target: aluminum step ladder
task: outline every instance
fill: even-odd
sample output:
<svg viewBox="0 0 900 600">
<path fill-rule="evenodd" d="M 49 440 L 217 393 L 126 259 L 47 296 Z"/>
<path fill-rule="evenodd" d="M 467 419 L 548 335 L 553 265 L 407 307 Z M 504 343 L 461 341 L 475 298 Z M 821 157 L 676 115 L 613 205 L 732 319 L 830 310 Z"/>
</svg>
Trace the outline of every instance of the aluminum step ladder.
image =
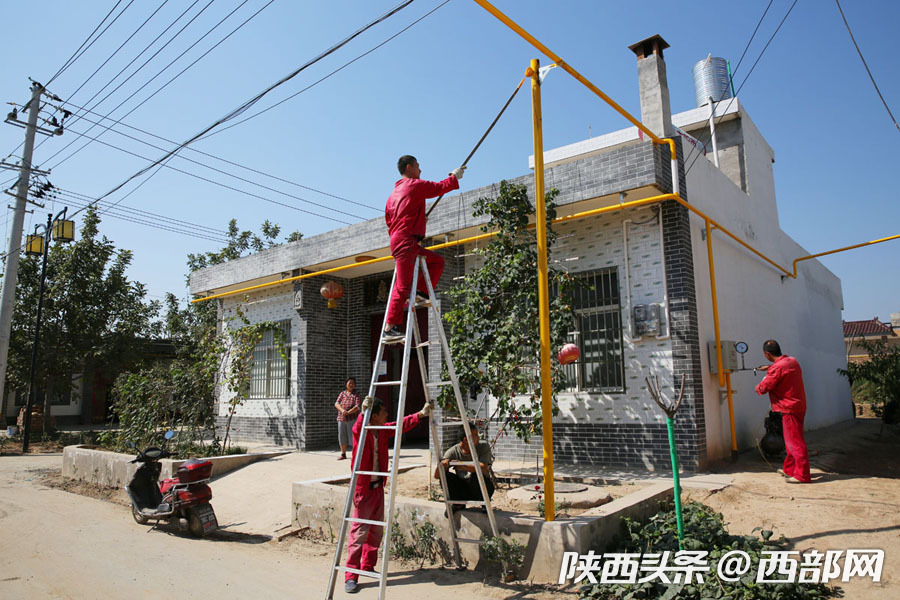
<svg viewBox="0 0 900 600">
<path fill-rule="evenodd" d="M 375 430 L 395 430 L 393 456 L 388 472 L 361 470 L 362 451 L 355 452 L 350 483 L 325 600 L 332 600 L 340 572 L 351 572 L 363 577 L 373 578 L 379 582 L 378 600 L 383 600 L 385 596 L 390 550 L 390 535 L 394 514 L 394 504 L 402 435 L 402 424 L 406 398 L 410 358 L 412 349 L 416 351 L 422 378 L 426 404 L 432 404 L 431 388 L 449 385 L 453 387 L 460 419 L 471 451 L 472 461 L 451 461 L 451 466 L 473 466 L 483 499 L 479 501 L 453 501 L 449 499 L 446 474 L 440 466 L 441 456 L 435 418 L 430 418 L 430 428 L 447 514 L 451 527 L 454 557 L 458 568 L 463 568 L 459 543 L 480 543 L 480 539 L 461 538 L 455 517 L 453 506 L 470 504 L 485 507 L 493 536 L 499 535 L 485 480 L 486 475 L 480 470 L 470 425 L 426 263 L 423 256 L 416 259 L 410 293 L 405 336 L 401 338 L 380 338 L 374 365 L 380 365 L 386 345 L 404 344 L 401 380 L 378 382 L 378 370 L 374 368 L 367 397 L 374 397 L 376 387 L 399 386 L 400 390 L 397 411 L 398 418 L 396 425 L 370 426 L 371 409 L 364 411 L 359 447 L 364 449 L 368 433 Z M 384 527 L 381 549 L 380 571 L 367 571 L 347 567 L 341 564 L 342 552 L 347 541 L 350 524 L 355 522 Z M 389 489 L 384 521 L 365 520 L 352 517 L 353 501 L 358 475 L 389 477 Z M 449 375 L 449 381 L 430 380 L 423 348 L 428 346 L 439 346 Z M 437 342 L 423 342 L 415 310 L 423 307 L 429 309 L 434 317 L 439 337 Z M 428 299 L 416 299 L 416 285 L 420 271 L 424 276 L 428 292 Z M 396 284 L 396 269 L 390 289 L 391 295 Z M 386 310 L 382 330 L 387 318 Z"/>
</svg>

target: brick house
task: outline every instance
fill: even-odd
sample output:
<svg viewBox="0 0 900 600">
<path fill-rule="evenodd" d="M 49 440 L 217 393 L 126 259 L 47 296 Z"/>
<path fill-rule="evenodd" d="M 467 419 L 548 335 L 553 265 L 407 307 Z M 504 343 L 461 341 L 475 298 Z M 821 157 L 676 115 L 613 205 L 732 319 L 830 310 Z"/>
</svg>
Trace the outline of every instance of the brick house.
<svg viewBox="0 0 900 600">
<path fill-rule="evenodd" d="M 705 223 L 673 200 L 562 223 L 553 256 L 575 276 L 587 280 L 599 291 L 578 301 L 573 339 L 582 347 L 582 359 L 569 369 L 570 388 L 559 397 L 560 414 L 554 418 L 554 452 L 557 462 L 667 470 L 669 459 L 665 420 L 645 389 L 644 376 L 657 374 L 668 395 L 683 373 L 687 375 L 685 399 L 675 425 L 680 459 L 686 470 L 696 470 L 731 452 L 728 408 L 707 348 L 714 337 Z M 264 440 L 305 449 L 336 448 L 334 401 L 347 375 L 356 376 L 363 391 L 367 388 L 393 264 L 389 261 L 321 277 L 314 277 L 217 300 L 224 324 L 240 300 L 250 320 L 282 321 L 292 345 L 287 365 L 264 343 L 258 349 L 259 365 L 251 396 L 234 418 L 235 440 Z M 781 273 L 730 240 L 713 233 L 721 335 L 728 356 L 739 339 L 750 344 L 746 371 L 732 363 L 737 446 L 753 447 L 769 402 L 754 395 L 750 367 L 764 362 L 760 345 L 772 336 L 803 365 L 808 394 L 817 400 L 807 416 L 807 428 L 817 428 L 853 417 L 848 387 L 835 370 L 847 364 L 837 326 L 842 304 L 840 281 L 817 261 L 804 261 L 797 279 L 782 279 Z M 637 53 L 643 124 L 677 140 L 682 197 L 779 264 L 809 254 L 779 228 L 775 198 L 772 151 L 738 100 L 717 105 L 718 168 L 694 141 L 708 137 L 709 106 L 670 114 L 662 38 L 655 37 L 630 47 Z M 643 140 L 635 126 L 545 152 L 546 186 L 558 188 L 559 216 L 667 193 L 672 189 L 669 149 Z M 191 293 L 204 296 L 390 254 L 384 219 L 376 218 L 199 271 L 191 277 Z M 429 219 L 427 233 L 435 243 L 475 235 L 485 219 L 472 216 L 472 201 L 498 192 L 494 184 L 445 198 Z M 438 294 L 473 265 L 469 246 L 443 250 L 447 263 Z M 541 455 L 540 439 L 528 445 L 505 436 L 494 449 L 498 457 L 534 460 Z M 318 290 L 329 279 L 340 281 L 346 291 L 337 309 L 328 309 Z M 407 414 L 421 407 L 421 381 L 413 368 Z M 400 366 L 396 350 L 377 368 L 388 377 Z M 532 173 L 505 178 L 534 190 Z M 430 355 L 429 368 L 437 368 L 439 357 Z M 435 323 L 428 323 L 429 337 L 435 336 Z M 385 197 L 392 181 L 386 173 Z"/>
<path fill-rule="evenodd" d="M 846 349 L 847 361 L 857 363 L 867 361 L 869 357 L 868 352 L 861 346 L 861 342 L 871 342 L 880 341 L 889 346 L 900 346 L 900 335 L 896 332 L 900 327 L 894 328 L 891 324 L 882 322 L 876 317 L 871 320 L 849 321 L 843 321 L 844 340 Z"/>
</svg>

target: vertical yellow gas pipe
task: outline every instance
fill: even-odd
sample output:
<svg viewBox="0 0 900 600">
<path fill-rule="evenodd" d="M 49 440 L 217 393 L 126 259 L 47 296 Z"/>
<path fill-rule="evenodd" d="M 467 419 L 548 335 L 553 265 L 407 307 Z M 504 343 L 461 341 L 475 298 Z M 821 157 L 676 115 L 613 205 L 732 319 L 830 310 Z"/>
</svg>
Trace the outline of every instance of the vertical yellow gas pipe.
<svg viewBox="0 0 900 600">
<path fill-rule="evenodd" d="M 738 453 L 735 430 L 733 399 L 733 391 L 731 383 L 731 373 L 730 371 L 725 374 L 726 380 L 727 396 L 729 413 L 731 437 L 732 443 L 732 459 L 736 460 Z"/>
<path fill-rule="evenodd" d="M 706 218 L 705 222 L 709 272 L 714 324 L 718 381 L 720 389 L 727 387 L 732 448 L 732 456 L 735 457 L 737 453 L 737 447 L 730 380 L 730 373 L 726 373 L 723 367 L 720 330 L 714 261 L 712 243 L 712 231 L 710 219 Z"/>
<path fill-rule="evenodd" d="M 526 72 L 526 76 L 530 76 L 532 81 L 533 132 L 534 146 L 535 195 L 538 260 L 538 294 L 541 349 L 541 396 L 543 439 L 544 493 L 545 521 L 555 521 L 555 510 L 552 419 L 552 390 L 550 356 L 549 298 L 548 281 L 548 253 L 547 244 L 542 131 L 541 101 L 539 63 L 538 59 L 532 59 L 530 67 Z"/>
</svg>

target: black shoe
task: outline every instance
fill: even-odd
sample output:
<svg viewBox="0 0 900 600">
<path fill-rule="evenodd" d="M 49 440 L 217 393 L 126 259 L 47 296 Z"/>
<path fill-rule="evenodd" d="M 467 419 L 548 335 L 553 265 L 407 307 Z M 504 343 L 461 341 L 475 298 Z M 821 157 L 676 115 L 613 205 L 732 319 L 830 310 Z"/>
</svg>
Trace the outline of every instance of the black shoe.
<svg viewBox="0 0 900 600">
<path fill-rule="evenodd" d="M 400 341 L 405 339 L 405 332 L 401 330 L 399 326 L 395 325 L 386 331 L 383 331 L 382 335 L 382 339 L 387 342 L 393 342 Z"/>
</svg>

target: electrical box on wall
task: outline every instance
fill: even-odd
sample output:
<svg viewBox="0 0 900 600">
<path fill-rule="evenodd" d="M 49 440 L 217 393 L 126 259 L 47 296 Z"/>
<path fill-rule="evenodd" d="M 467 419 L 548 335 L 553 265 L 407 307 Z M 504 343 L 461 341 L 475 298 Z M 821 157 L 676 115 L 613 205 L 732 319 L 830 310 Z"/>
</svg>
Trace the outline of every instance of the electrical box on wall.
<svg viewBox="0 0 900 600">
<path fill-rule="evenodd" d="M 658 335 L 660 332 L 660 306 L 657 304 L 634 305 L 633 314 L 634 332 L 635 336 L 650 335 Z"/>
<path fill-rule="evenodd" d="M 734 371 L 739 369 L 738 358 L 738 354 L 736 348 L 736 342 L 727 340 L 721 340 L 723 370 L 728 371 Z M 711 373 L 718 373 L 718 369 L 715 340 L 708 341 L 708 352 L 710 368 Z"/>
</svg>

